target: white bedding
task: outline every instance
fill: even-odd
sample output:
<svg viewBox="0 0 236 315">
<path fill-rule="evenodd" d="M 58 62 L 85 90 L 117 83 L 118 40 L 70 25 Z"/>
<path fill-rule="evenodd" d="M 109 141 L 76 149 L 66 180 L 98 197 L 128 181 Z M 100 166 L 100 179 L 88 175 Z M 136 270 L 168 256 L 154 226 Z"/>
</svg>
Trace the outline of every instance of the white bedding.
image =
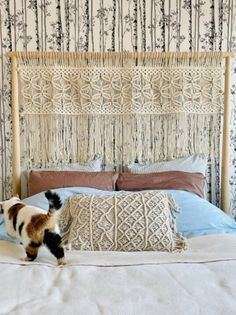
<svg viewBox="0 0 236 315">
<path fill-rule="evenodd" d="M 22 247 L 5 241 L 0 241 L 0 314 L 49 315 L 58 314 L 88 315 L 99 314 L 125 315 L 174 314 L 205 314 L 210 315 L 225 314 L 236 314 L 236 235 L 225 234 L 196 237 L 189 240 L 189 249 L 183 253 L 159 253 L 155 252 L 133 253 L 107 252 L 79 252 L 71 251 L 66 253 L 68 264 L 64 267 L 57 267 L 55 260 L 46 249 L 42 249 L 36 262 L 30 263 L 19 261 L 19 257 L 25 256 Z"/>
</svg>

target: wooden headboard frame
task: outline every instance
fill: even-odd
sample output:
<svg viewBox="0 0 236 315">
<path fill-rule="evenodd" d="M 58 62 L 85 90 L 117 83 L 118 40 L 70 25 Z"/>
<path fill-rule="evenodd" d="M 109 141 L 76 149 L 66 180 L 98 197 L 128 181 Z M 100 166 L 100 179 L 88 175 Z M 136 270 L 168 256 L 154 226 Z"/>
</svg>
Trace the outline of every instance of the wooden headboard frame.
<svg viewBox="0 0 236 315">
<path fill-rule="evenodd" d="M 226 212 L 228 212 L 230 207 L 229 188 L 229 178 L 230 150 L 230 123 L 231 105 L 230 98 L 231 76 L 231 59 L 235 54 L 231 52 L 215 52 L 225 59 L 224 93 L 224 114 L 223 127 L 222 150 L 222 155 L 221 186 L 221 208 Z M 18 92 L 17 63 L 17 58 L 26 53 L 24 52 L 10 52 L 6 55 L 11 58 L 11 68 L 12 78 L 11 82 L 12 86 L 12 122 L 13 144 L 13 195 L 20 194 L 21 190 L 21 177 L 20 154 L 20 134 L 19 115 Z M 56 56 L 59 58 L 68 58 L 68 55 L 82 54 L 86 54 L 86 52 L 29 52 L 29 56 L 38 57 L 54 58 Z M 179 58 L 200 58 L 202 54 L 207 59 L 208 53 L 204 52 L 166 52 L 164 56 L 169 57 L 173 54 Z M 137 57 L 140 53 L 125 53 Z M 154 52 L 157 54 L 163 55 L 163 53 Z M 209 53 L 209 57 L 212 57 L 212 52 Z M 150 56 L 152 56 L 153 52 L 150 52 Z M 87 52 L 88 55 L 93 53 Z"/>
</svg>

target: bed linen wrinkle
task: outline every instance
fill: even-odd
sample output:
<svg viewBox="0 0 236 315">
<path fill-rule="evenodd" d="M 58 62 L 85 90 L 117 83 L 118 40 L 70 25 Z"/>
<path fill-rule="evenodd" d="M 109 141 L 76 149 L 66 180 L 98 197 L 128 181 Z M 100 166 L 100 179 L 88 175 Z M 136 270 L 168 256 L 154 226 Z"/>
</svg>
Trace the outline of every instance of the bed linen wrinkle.
<svg viewBox="0 0 236 315">
<path fill-rule="evenodd" d="M 34 266 L 35 272 L 40 277 L 48 270 L 53 271 L 45 282 L 43 288 L 35 294 L 35 286 L 31 289 L 34 293 L 25 290 L 25 283 L 21 287 L 21 292 L 27 295 L 23 301 L 18 300 L 16 305 L 5 306 L 4 314 L 20 315 L 27 314 L 33 315 L 40 314 L 48 315 L 61 314 L 78 314 L 83 315 L 92 314 L 106 314 L 155 315 L 157 308 L 161 314 L 194 314 L 204 314 L 217 315 L 226 314 L 231 315 L 235 314 L 235 293 L 234 286 L 231 286 L 228 280 L 229 275 L 235 267 L 235 262 L 218 266 L 213 263 L 202 265 L 195 264 L 188 270 L 181 264 L 177 266 L 173 265 L 146 266 L 134 268 L 130 266 L 125 268 L 87 267 L 83 266 L 73 267 L 73 279 L 66 275 L 68 269 L 51 269 L 46 266 Z M 27 268 L 12 265 L 8 267 L 9 273 L 19 273 L 23 279 L 27 272 Z M 59 294 L 59 288 L 54 289 L 53 282 L 64 282 Z M 12 293 L 14 296 L 16 291 L 13 285 L 13 278 L 6 288 L 13 288 Z M 219 281 L 229 284 L 226 288 L 219 285 Z M 205 280 L 199 285 L 199 276 Z M 232 294 L 228 293 L 228 288 L 232 289 Z M 231 281 L 236 280 L 235 274 Z M 173 282 L 173 273 L 176 277 Z M 31 312 L 27 313 L 30 306 Z"/>
</svg>

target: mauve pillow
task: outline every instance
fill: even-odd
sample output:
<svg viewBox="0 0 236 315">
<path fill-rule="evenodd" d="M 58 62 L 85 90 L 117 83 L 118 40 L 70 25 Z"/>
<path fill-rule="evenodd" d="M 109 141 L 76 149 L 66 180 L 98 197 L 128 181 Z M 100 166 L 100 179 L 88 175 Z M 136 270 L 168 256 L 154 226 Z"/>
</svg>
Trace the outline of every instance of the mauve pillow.
<svg viewBox="0 0 236 315">
<path fill-rule="evenodd" d="M 117 181 L 116 186 L 118 190 L 127 190 L 129 191 L 162 189 L 171 189 L 188 191 L 194 193 L 200 197 L 204 198 L 205 175 L 198 173 L 192 173 L 176 171 L 169 171 L 165 172 L 142 174 L 124 173 L 120 173 Z"/>
<path fill-rule="evenodd" d="M 31 196 L 40 192 L 50 189 L 62 188 L 67 187 L 87 187 L 94 188 L 102 190 L 110 191 L 115 190 L 116 181 L 118 177 L 118 173 L 110 172 L 90 172 L 68 171 L 48 171 L 32 170 L 29 174 L 28 186 L 29 196 Z"/>
</svg>

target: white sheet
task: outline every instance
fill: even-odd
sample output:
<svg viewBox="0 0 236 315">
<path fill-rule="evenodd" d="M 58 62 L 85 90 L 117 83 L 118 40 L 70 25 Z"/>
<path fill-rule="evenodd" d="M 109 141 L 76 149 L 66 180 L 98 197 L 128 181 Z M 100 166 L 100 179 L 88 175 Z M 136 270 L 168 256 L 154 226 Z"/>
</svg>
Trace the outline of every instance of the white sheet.
<svg viewBox="0 0 236 315">
<path fill-rule="evenodd" d="M 189 240 L 189 248 L 186 252 L 173 254 L 152 252 L 139 253 L 68 252 L 66 253 L 68 264 L 64 267 L 56 267 L 56 261 L 46 250 L 42 249 L 36 262 L 30 263 L 25 263 L 18 260 L 24 253 L 20 246 L 0 241 L 0 314 L 53 315 L 67 314 L 80 315 L 107 314 L 117 315 L 182 314 L 210 314 L 214 315 L 223 314 L 236 314 L 236 235 L 223 234 L 199 237 Z"/>
</svg>

